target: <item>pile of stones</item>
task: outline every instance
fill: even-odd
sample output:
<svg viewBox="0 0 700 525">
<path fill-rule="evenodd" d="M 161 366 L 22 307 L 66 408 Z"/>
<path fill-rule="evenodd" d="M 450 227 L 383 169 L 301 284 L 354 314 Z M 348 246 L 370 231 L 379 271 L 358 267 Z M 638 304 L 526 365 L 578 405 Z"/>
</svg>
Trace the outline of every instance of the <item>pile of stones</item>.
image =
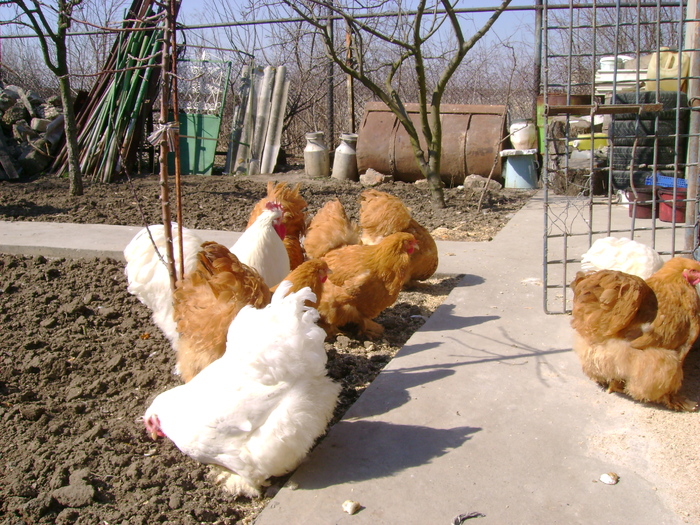
<svg viewBox="0 0 700 525">
<path fill-rule="evenodd" d="M 0 92 L 0 179 L 11 180 L 31 177 L 41 173 L 50 167 L 63 141 L 64 126 L 61 99 L 56 95 L 45 100 L 32 90 L 24 90 L 17 86 L 6 86 Z"/>
</svg>

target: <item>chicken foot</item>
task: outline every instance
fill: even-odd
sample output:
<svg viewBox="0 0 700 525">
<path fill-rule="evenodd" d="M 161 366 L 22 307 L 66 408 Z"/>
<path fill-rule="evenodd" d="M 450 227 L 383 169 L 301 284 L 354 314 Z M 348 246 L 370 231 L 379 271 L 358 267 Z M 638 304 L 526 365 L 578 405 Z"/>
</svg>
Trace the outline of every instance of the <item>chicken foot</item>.
<svg viewBox="0 0 700 525">
<path fill-rule="evenodd" d="M 624 381 L 618 380 L 612 380 L 608 383 L 607 388 L 607 393 L 616 393 L 614 392 L 624 393 L 625 391 L 625 386 Z"/>
<path fill-rule="evenodd" d="M 235 497 L 243 496 L 249 498 L 259 498 L 261 494 L 260 488 L 269 486 L 270 482 L 266 480 L 256 486 L 249 480 L 230 470 L 218 465 L 211 465 L 209 477 L 216 484 L 221 485 L 223 489 Z"/>
<path fill-rule="evenodd" d="M 384 327 L 380 324 L 369 319 L 363 318 L 360 323 L 360 331 L 366 336 L 371 339 L 376 339 L 380 337 L 384 332 Z"/>
<path fill-rule="evenodd" d="M 668 394 L 659 400 L 671 410 L 693 412 L 698 410 L 698 403 L 678 394 Z"/>
</svg>

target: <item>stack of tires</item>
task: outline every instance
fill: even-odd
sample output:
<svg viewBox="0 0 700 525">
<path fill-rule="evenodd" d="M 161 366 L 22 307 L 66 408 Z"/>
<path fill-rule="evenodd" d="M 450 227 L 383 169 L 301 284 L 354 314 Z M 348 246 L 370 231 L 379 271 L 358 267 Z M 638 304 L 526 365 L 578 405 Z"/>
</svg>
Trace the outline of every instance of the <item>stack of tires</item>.
<svg viewBox="0 0 700 525">
<path fill-rule="evenodd" d="M 686 137 L 690 112 L 687 95 L 683 92 L 669 91 L 661 91 L 657 100 L 656 92 L 627 92 L 614 94 L 612 104 L 653 104 L 660 103 L 664 106 L 661 112 L 626 113 L 614 115 L 609 128 L 609 162 L 612 169 L 613 184 L 618 189 L 624 190 L 630 187 L 630 167 L 631 165 L 634 187 L 641 187 L 654 172 L 664 176 L 674 177 L 676 160 L 681 165 L 686 161 Z M 657 169 L 653 170 L 655 159 Z"/>
</svg>

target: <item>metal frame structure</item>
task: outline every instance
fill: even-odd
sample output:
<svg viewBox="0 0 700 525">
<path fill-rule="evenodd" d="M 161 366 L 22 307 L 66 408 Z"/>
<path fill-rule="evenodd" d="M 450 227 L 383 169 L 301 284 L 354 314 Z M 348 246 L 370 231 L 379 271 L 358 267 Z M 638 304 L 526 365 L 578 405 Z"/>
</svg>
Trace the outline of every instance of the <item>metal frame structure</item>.
<svg viewBox="0 0 700 525">
<path fill-rule="evenodd" d="M 640 0 L 604 2 L 564 3 L 545 0 L 542 9 L 542 96 L 538 108 L 544 151 L 544 216 L 543 271 L 544 309 L 549 314 L 571 312 L 571 293 L 568 286 L 580 267 L 581 256 L 596 239 L 609 236 L 633 238 L 654 248 L 665 258 L 677 255 L 694 255 L 698 246 L 697 196 L 699 117 L 695 109 L 698 93 L 700 52 L 697 42 L 697 0 L 674 2 Z M 635 131 L 623 141 L 620 137 L 622 129 Z M 597 133 L 606 145 L 596 150 Z M 583 144 L 590 145 L 590 150 L 576 150 Z M 651 129 L 649 134 L 639 133 L 639 129 Z"/>
</svg>

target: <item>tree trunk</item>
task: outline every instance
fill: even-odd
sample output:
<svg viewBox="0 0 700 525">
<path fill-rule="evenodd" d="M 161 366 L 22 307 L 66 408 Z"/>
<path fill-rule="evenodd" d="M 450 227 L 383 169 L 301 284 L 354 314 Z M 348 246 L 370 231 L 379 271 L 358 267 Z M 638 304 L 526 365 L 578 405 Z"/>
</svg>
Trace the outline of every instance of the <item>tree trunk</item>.
<svg viewBox="0 0 700 525">
<path fill-rule="evenodd" d="M 425 175 L 429 186 L 432 204 L 437 209 L 444 209 L 446 205 L 444 198 L 443 186 L 444 186 L 441 176 L 442 136 L 442 122 L 440 118 L 440 108 L 439 97 L 434 93 L 430 106 L 422 108 L 421 111 L 425 113 L 424 120 L 428 123 L 429 131 L 423 131 L 427 141 L 429 134 L 431 139 L 428 151 L 427 173 Z"/>
<path fill-rule="evenodd" d="M 446 207 L 444 196 L 442 179 L 440 175 L 440 166 L 441 144 L 433 142 L 432 147 L 428 147 L 428 160 L 425 159 L 425 152 L 421 146 L 417 131 L 411 122 L 404 110 L 403 113 L 398 109 L 394 109 L 389 107 L 399 119 L 407 133 L 417 162 L 420 168 L 421 173 L 425 178 L 429 187 L 431 203 L 437 209 L 442 209 Z M 437 132 L 433 131 L 432 136 L 441 136 L 441 128 Z"/>
<path fill-rule="evenodd" d="M 64 111 L 64 129 L 66 137 L 66 143 L 69 172 L 69 189 L 70 195 L 75 196 L 83 195 L 83 188 L 82 175 L 79 160 L 79 154 L 77 126 L 73 105 L 73 99 L 70 88 L 70 82 L 68 76 L 64 75 L 59 77 L 59 88 Z"/>
<path fill-rule="evenodd" d="M 446 207 L 444 196 L 442 180 L 439 174 L 430 169 L 426 176 L 430 192 L 431 202 L 436 209 L 442 209 Z"/>
<path fill-rule="evenodd" d="M 432 205 L 437 209 L 444 209 L 446 205 L 444 198 L 443 186 L 444 186 L 440 173 L 439 152 L 438 156 L 429 154 L 429 158 L 428 162 L 423 164 L 424 174 L 428 183 Z"/>
</svg>

